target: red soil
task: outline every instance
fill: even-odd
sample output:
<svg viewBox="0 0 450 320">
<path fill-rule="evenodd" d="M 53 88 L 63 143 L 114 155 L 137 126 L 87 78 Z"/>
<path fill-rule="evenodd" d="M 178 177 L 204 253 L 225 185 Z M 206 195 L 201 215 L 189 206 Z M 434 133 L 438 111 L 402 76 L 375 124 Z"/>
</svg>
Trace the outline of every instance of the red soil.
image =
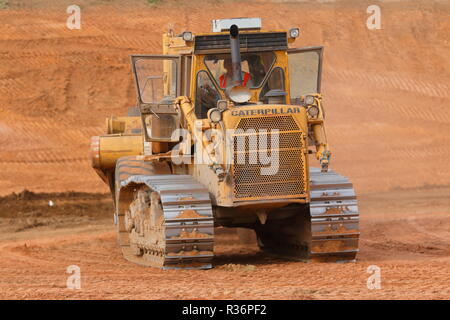
<svg viewBox="0 0 450 320">
<path fill-rule="evenodd" d="M 443 1 L 386 1 L 379 3 L 382 10 L 382 29 L 370 31 L 366 28 L 367 6 L 373 3 L 362 1 L 260 1 L 249 3 L 234 1 L 183 3 L 176 1 L 150 6 L 144 1 L 127 1 L 127 6 L 95 5 L 89 0 L 78 1 L 82 7 L 82 30 L 66 29 L 66 8 L 70 1 L 36 0 L 31 6 L 24 0 L 11 0 L 9 9 L 0 12 L 0 195 L 26 188 L 38 192 L 62 192 L 66 191 L 107 192 L 106 188 L 90 167 L 88 159 L 89 137 L 103 132 L 104 118 L 112 114 L 122 115 L 134 102 L 134 91 L 128 55 L 134 53 L 161 53 L 161 33 L 172 27 L 175 31 L 210 31 L 210 19 L 233 16 L 261 16 L 266 29 L 301 26 L 302 32 L 296 46 L 325 45 L 323 84 L 324 103 L 327 111 L 327 132 L 333 155 L 331 168 L 351 178 L 361 198 L 361 251 L 355 264 L 308 264 L 271 259 L 258 253 L 255 247 L 236 244 L 232 233 L 219 236 L 215 269 L 208 271 L 162 271 L 135 266 L 122 259 L 116 243 L 111 220 L 92 214 L 98 209 L 92 201 L 77 217 L 76 205 L 66 213 L 41 210 L 42 217 L 31 209 L 23 209 L 24 217 L 17 218 L 13 199 L 1 209 L 0 266 L 0 298 L 180 298 L 273 298 L 277 299 L 354 298 L 396 299 L 401 298 L 450 299 L 449 278 L 450 172 L 448 162 L 450 154 L 450 53 L 450 3 Z M 80 265 L 82 273 L 82 291 L 66 290 L 66 267 L 72 264 Z M 374 264 L 382 268 L 382 290 L 367 290 L 367 266 Z M 229 268 L 229 263 L 239 265 L 251 264 L 256 268 Z M 65 200 L 60 196 L 50 195 L 56 202 Z"/>
</svg>

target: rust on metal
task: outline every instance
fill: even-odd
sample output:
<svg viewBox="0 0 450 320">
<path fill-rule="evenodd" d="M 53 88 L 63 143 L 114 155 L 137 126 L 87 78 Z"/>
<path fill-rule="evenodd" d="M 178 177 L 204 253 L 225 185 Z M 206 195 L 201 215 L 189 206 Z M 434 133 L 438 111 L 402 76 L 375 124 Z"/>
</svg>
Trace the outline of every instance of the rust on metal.
<svg viewBox="0 0 450 320">
<path fill-rule="evenodd" d="M 200 251 L 196 250 L 184 251 L 182 250 L 178 252 L 171 252 L 166 255 L 171 256 L 190 256 L 209 255 L 213 255 L 213 252 L 211 251 Z"/>
<path fill-rule="evenodd" d="M 359 232 L 359 230 L 355 229 L 347 229 L 344 225 L 343 223 L 339 223 L 337 226 L 333 224 L 328 224 L 323 231 L 314 232 L 313 235 L 313 236 L 329 234 L 343 234 L 341 235 L 348 234 L 354 234 Z"/>
<path fill-rule="evenodd" d="M 189 232 L 184 229 L 180 232 L 179 236 L 172 236 L 171 239 L 183 239 L 202 238 L 211 238 L 211 235 L 204 233 L 199 232 L 197 228 L 194 228 L 192 232 Z"/>
<path fill-rule="evenodd" d="M 325 210 L 325 214 L 341 214 L 345 212 L 345 207 L 340 206 L 338 207 L 327 207 L 326 212 Z"/>
<path fill-rule="evenodd" d="M 203 216 L 199 214 L 196 210 L 188 209 L 184 210 L 183 209 L 179 215 L 174 218 L 177 219 L 186 219 L 195 218 L 199 218 L 203 217 Z"/>
</svg>

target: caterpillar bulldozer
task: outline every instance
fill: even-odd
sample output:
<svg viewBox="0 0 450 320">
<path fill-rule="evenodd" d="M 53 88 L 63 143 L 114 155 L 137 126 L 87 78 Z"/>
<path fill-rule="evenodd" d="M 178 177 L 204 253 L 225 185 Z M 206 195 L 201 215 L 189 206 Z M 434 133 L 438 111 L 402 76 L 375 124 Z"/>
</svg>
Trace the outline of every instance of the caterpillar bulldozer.
<svg viewBox="0 0 450 320">
<path fill-rule="evenodd" d="M 299 29 L 262 31 L 260 18 L 214 19 L 212 33 L 194 34 L 188 31 L 175 35 L 172 30 L 163 35 L 163 54 L 130 56 L 138 104 L 130 109 L 127 116 L 108 118 L 106 134 L 90 138 L 92 166 L 111 190 L 115 207 L 114 220 L 117 227 L 118 242 L 126 259 L 137 264 L 168 269 L 211 269 L 214 255 L 214 227 L 247 228 L 255 232 L 258 244 L 262 251 L 288 259 L 330 261 L 353 261 L 358 251 L 359 217 L 355 192 L 349 180 L 328 168 L 331 156 L 324 127 L 325 113 L 320 92 L 323 47 L 294 48 L 293 44 L 299 35 Z M 318 167 L 310 166 L 310 162 L 317 161 Z"/>
</svg>

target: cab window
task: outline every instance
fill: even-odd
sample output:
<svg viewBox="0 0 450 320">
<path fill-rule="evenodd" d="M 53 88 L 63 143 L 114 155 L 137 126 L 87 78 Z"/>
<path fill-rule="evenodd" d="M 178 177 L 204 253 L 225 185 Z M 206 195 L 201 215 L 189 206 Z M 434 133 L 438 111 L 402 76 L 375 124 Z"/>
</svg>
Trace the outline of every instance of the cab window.
<svg viewBox="0 0 450 320">
<path fill-rule="evenodd" d="M 195 113 L 197 117 L 203 119 L 207 117 L 208 110 L 217 106 L 217 101 L 221 99 L 221 95 L 220 95 L 206 71 L 201 71 L 197 74 L 196 85 L 195 108 Z"/>
<path fill-rule="evenodd" d="M 167 100 L 173 100 L 177 95 L 177 60 L 171 58 L 148 56 L 133 56 L 133 65 L 135 73 L 135 78 L 139 96 L 141 103 L 162 103 Z"/>
<path fill-rule="evenodd" d="M 250 88 L 259 88 L 267 74 L 275 62 L 276 57 L 273 52 L 262 52 L 258 53 L 241 53 L 241 60 L 242 78 L 244 82 L 244 85 Z M 205 64 L 212 75 L 219 89 L 225 89 L 231 85 L 231 54 L 216 54 L 214 55 L 207 55 L 205 58 Z"/>
<path fill-rule="evenodd" d="M 282 68 L 278 67 L 277 67 L 272 70 L 272 71 L 270 75 L 262 89 L 259 97 L 259 101 L 261 101 L 265 103 L 268 103 L 268 99 L 265 95 L 272 90 L 276 90 L 283 91 L 285 90 L 284 76 L 284 72 Z"/>
<path fill-rule="evenodd" d="M 288 51 L 288 57 L 290 84 L 290 91 L 291 103 L 298 103 L 297 100 L 302 96 L 310 94 L 320 93 L 321 67 L 323 47 L 314 47 L 312 48 L 305 48 L 293 49 Z"/>
</svg>

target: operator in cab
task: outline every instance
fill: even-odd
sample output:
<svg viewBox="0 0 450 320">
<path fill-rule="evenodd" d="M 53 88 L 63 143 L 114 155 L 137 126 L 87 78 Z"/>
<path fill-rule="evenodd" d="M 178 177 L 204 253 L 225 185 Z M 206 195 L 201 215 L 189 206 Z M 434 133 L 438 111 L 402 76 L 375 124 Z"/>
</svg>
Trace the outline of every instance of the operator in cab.
<svg viewBox="0 0 450 320">
<path fill-rule="evenodd" d="M 223 64 L 225 71 L 219 78 L 219 82 L 220 88 L 225 89 L 229 86 L 231 86 L 233 82 L 232 73 L 232 63 L 231 58 L 225 58 Z M 249 87 L 253 87 L 253 81 L 252 81 L 250 73 L 242 70 L 243 87 L 244 86 Z"/>
</svg>

